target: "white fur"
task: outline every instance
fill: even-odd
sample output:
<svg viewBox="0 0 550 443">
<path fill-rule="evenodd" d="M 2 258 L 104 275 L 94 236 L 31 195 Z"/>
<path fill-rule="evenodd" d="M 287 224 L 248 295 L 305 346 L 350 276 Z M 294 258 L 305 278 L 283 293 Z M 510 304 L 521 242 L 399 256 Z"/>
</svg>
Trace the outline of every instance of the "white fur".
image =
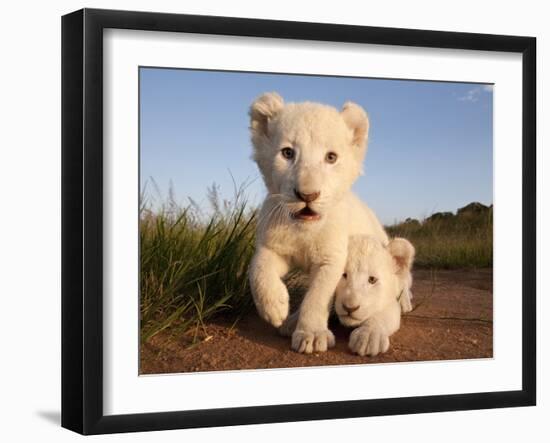
<svg viewBox="0 0 550 443">
<path fill-rule="evenodd" d="M 349 346 L 352 351 L 360 355 L 376 355 L 389 349 L 390 342 L 389 337 L 399 329 L 401 308 L 399 299 L 404 290 L 408 290 L 412 281 L 410 271 L 414 257 L 414 248 L 407 240 L 399 238 L 394 239 L 386 246 L 373 236 L 351 236 L 349 245 L 347 262 L 344 273 L 336 289 L 334 306 L 340 321 L 344 325 L 357 328 L 350 335 Z"/>
<path fill-rule="evenodd" d="M 334 344 L 334 337 L 328 329 L 328 319 L 334 293 L 346 263 L 349 236 L 356 234 L 370 234 L 386 245 L 388 241 L 387 235 L 374 213 L 349 190 L 361 171 L 368 135 L 368 117 L 360 106 L 347 102 L 341 112 L 328 106 L 311 102 L 286 104 L 276 92 L 261 95 L 251 106 L 251 137 L 254 147 L 254 156 L 264 179 L 268 193 L 261 209 L 257 231 L 256 251 L 250 267 L 250 283 L 255 303 L 260 316 L 277 328 L 282 325 L 289 315 L 289 298 L 287 289 L 281 279 L 292 268 L 297 267 L 311 274 L 311 284 L 304 297 L 292 337 L 292 348 L 299 352 L 324 351 Z M 319 217 L 315 220 L 299 220 L 295 215 L 307 205 L 295 196 L 295 189 L 306 194 L 320 192 L 319 197 L 308 205 Z M 281 155 L 284 147 L 293 148 L 296 157 L 290 160 Z M 326 161 L 326 154 L 333 151 L 339 157 L 333 164 Z"/>
<path fill-rule="evenodd" d="M 397 263 L 399 267 L 397 275 L 398 275 L 401 285 L 401 290 L 399 298 L 399 302 L 401 307 L 401 311 L 405 313 L 412 311 L 412 294 L 411 289 L 413 280 L 411 271 L 415 253 L 414 247 L 407 240 L 400 238 L 395 238 L 389 243 L 388 248 L 389 252 Z"/>
</svg>

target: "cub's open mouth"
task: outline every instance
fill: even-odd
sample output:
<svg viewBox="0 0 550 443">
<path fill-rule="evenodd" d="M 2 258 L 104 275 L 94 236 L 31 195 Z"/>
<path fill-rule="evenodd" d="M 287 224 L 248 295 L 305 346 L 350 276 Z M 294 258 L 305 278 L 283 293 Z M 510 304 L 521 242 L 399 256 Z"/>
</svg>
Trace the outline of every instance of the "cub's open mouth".
<svg viewBox="0 0 550 443">
<path fill-rule="evenodd" d="M 320 219 L 320 215 L 314 211 L 308 206 L 305 206 L 304 208 L 299 211 L 294 213 L 293 216 L 296 219 L 303 221 L 316 221 Z"/>
</svg>

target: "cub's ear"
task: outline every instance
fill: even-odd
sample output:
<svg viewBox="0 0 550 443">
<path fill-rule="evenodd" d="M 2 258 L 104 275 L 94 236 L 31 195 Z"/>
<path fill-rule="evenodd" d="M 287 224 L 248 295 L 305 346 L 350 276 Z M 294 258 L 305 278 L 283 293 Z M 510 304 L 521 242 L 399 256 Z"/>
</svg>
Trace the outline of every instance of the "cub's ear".
<svg viewBox="0 0 550 443">
<path fill-rule="evenodd" d="M 347 125 L 353 132 L 353 144 L 361 148 L 365 148 L 368 137 L 369 123 L 368 117 L 364 109 L 360 106 L 352 102 L 345 102 L 341 111 L 341 115 Z"/>
<path fill-rule="evenodd" d="M 396 265 L 396 273 L 400 273 L 411 270 L 415 254 L 415 249 L 411 243 L 407 240 L 403 238 L 395 238 L 390 241 L 388 245 L 388 249 Z"/>
<path fill-rule="evenodd" d="M 281 110 L 284 106 L 284 100 L 278 93 L 274 92 L 265 93 L 258 97 L 252 104 L 249 111 L 250 119 L 250 128 L 254 136 L 267 136 L 269 120 L 275 117 Z"/>
</svg>

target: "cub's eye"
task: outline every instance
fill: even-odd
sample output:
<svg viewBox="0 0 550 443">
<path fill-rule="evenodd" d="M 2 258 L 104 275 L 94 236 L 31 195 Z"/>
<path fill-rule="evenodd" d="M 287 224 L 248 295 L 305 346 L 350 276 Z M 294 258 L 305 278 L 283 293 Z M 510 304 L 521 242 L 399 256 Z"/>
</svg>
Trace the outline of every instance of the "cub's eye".
<svg viewBox="0 0 550 443">
<path fill-rule="evenodd" d="M 343 273 L 342 275 L 344 279 L 347 279 L 347 273 Z"/>
<path fill-rule="evenodd" d="M 338 157 L 338 155 L 334 152 L 328 152 L 325 158 L 327 163 L 333 164 L 337 161 Z"/>
<path fill-rule="evenodd" d="M 294 158 L 295 154 L 295 150 L 289 147 L 286 147 L 281 150 L 281 152 L 282 156 L 286 159 L 290 160 Z"/>
<path fill-rule="evenodd" d="M 373 276 L 369 276 L 368 282 L 371 284 L 375 284 L 378 280 L 377 278 Z"/>
</svg>

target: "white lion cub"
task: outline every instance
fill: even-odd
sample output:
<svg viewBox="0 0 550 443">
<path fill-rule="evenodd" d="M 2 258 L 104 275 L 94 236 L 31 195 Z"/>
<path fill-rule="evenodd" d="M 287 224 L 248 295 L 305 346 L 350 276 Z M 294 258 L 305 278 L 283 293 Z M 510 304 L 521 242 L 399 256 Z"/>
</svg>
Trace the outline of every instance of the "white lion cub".
<svg viewBox="0 0 550 443">
<path fill-rule="evenodd" d="M 336 290 L 334 307 L 340 321 L 343 325 L 357 328 L 350 334 L 349 347 L 351 351 L 362 356 L 367 355 L 373 356 L 388 351 L 390 343 L 389 337 L 399 329 L 400 325 L 401 304 L 400 300 L 403 295 L 407 295 L 412 283 L 411 269 L 415 251 L 411 243 L 404 238 L 394 238 L 386 247 L 377 239 L 371 236 L 357 235 L 350 238 L 346 268 Z"/>
<path fill-rule="evenodd" d="M 249 269 L 251 290 L 259 315 L 275 327 L 281 327 L 289 315 L 289 293 L 282 279 L 292 268 L 300 268 L 311 276 L 310 285 L 303 299 L 292 335 L 291 348 L 302 353 L 322 352 L 334 345 L 334 336 L 328 328 L 328 320 L 335 289 L 345 267 L 349 235 L 368 234 L 387 244 L 388 238 L 376 215 L 352 193 L 351 187 L 361 172 L 367 144 L 369 122 L 366 113 L 359 105 L 347 102 L 340 111 L 330 106 L 310 102 L 286 103 L 277 93 L 267 93 L 255 100 L 250 109 L 250 128 L 255 160 L 262 174 L 268 193 L 260 211 L 256 239 L 256 250 Z"/>
</svg>

